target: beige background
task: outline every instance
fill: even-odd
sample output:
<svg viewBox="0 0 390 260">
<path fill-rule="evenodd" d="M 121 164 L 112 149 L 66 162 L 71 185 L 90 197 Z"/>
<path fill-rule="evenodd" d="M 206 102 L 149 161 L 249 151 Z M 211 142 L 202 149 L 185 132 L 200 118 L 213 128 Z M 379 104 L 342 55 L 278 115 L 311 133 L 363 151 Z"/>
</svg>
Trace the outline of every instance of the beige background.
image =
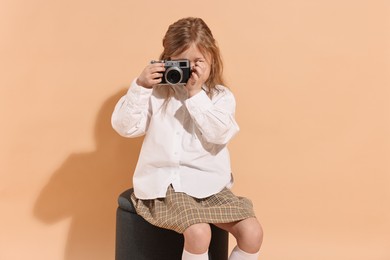
<svg viewBox="0 0 390 260">
<path fill-rule="evenodd" d="M 52 1 L 0 0 L 0 111 L 1 124 L 0 149 L 0 259 L 101 260 L 113 259 L 116 198 L 120 192 L 131 186 L 131 179 L 142 139 L 122 139 L 110 129 L 110 117 L 114 104 L 147 63 L 161 52 L 161 40 L 169 24 L 182 17 L 201 16 L 208 23 L 219 42 L 226 67 L 226 78 L 237 99 L 237 118 L 242 130 L 230 145 L 236 182 L 234 191 L 253 200 L 258 217 L 264 226 L 265 234 L 261 260 L 390 260 L 390 2 L 385 0 L 347 0 L 171 1 L 68 0 Z"/>
</svg>

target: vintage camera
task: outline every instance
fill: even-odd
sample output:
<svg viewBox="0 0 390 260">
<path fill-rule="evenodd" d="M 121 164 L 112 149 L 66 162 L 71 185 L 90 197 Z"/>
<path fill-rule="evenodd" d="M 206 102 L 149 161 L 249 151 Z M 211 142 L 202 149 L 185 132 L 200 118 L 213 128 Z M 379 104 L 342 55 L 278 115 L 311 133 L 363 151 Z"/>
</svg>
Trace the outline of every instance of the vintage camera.
<svg viewBox="0 0 390 260">
<path fill-rule="evenodd" d="M 191 75 L 191 69 L 189 60 L 184 59 L 182 60 L 169 60 L 153 61 L 150 63 L 164 63 L 165 71 L 163 74 L 161 83 L 158 84 L 160 85 L 164 85 L 168 84 L 172 85 L 181 84 L 186 84 Z"/>
</svg>

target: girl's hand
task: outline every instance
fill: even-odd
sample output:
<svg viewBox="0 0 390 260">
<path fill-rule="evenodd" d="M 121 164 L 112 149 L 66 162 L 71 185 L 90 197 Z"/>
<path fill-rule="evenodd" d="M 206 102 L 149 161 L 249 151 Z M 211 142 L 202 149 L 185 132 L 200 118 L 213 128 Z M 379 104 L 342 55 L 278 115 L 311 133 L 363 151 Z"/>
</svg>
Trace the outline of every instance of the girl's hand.
<svg viewBox="0 0 390 260">
<path fill-rule="evenodd" d="M 146 66 L 140 75 L 137 79 L 136 83 L 140 86 L 142 86 L 146 88 L 151 88 L 155 85 L 160 83 L 162 79 L 163 74 L 161 74 L 165 71 L 164 64 L 165 63 L 157 62 L 156 63 L 148 64 L 150 65 Z"/>
<path fill-rule="evenodd" d="M 203 84 L 207 81 L 210 72 L 209 67 L 206 60 L 202 59 L 195 62 L 195 64 L 192 68 L 192 72 L 190 78 L 185 86 L 187 90 L 188 94 L 189 98 L 190 97 L 196 94 L 201 91 Z"/>
</svg>

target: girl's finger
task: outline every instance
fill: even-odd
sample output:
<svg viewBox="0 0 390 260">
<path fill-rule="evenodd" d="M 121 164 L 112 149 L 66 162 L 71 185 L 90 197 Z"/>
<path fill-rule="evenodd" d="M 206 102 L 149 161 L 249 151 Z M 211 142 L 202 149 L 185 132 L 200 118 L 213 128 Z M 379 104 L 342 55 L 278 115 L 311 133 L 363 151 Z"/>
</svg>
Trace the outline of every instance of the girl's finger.
<svg viewBox="0 0 390 260">
<path fill-rule="evenodd" d="M 202 67 L 196 66 L 195 65 L 193 73 L 194 73 L 198 74 L 196 75 L 200 77 L 203 73 L 204 71 L 204 69 L 200 68 Z"/>
<path fill-rule="evenodd" d="M 192 71 L 191 78 L 192 78 L 194 83 L 199 80 L 199 77 L 197 73 L 193 72 Z"/>
<path fill-rule="evenodd" d="M 160 81 L 163 79 L 159 78 L 157 79 L 155 79 L 151 80 L 151 84 L 154 85 L 156 85 L 162 82 Z"/>
<path fill-rule="evenodd" d="M 155 79 L 162 78 L 163 74 L 158 72 L 153 73 L 151 75 L 152 79 Z"/>
<path fill-rule="evenodd" d="M 151 73 L 164 72 L 165 70 L 164 66 L 155 66 L 157 67 L 152 67 L 150 70 Z"/>
</svg>

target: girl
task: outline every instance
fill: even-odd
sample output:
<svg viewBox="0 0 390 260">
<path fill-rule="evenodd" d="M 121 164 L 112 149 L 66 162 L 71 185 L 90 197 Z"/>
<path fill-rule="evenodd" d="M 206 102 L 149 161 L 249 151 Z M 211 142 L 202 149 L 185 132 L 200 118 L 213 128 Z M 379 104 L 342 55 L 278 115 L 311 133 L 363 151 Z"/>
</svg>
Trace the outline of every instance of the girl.
<svg viewBox="0 0 390 260">
<path fill-rule="evenodd" d="M 262 229 L 254 214 L 251 201 L 245 198 L 235 196 L 229 189 L 233 182 L 227 145 L 230 139 L 240 130 L 234 118 L 235 108 L 235 99 L 230 90 L 223 86 L 221 57 L 215 40 L 210 30 L 201 18 L 184 18 L 170 25 L 163 41 L 163 51 L 159 60 L 172 60 L 185 59 L 191 62 L 191 75 L 186 85 L 160 85 L 164 71 L 164 62 L 155 62 L 147 65 L 138 78 L 133 81 L 126 95 L 119 100 L 112 115 L 112 126 L 121 136 L 130 137 L 145 136 L 133 179 L 134 191 L 131 198 L 138 214 L 152 224 L 164 228 L 173 230 L 184 235 L 183 260 L 208 259 L 208 249 L 211 238 L 209 222 L 229 232 L 237 239 L 237 245 L 228 259 L 232 260 L 257 259 L 262 241 Z"/>
</svg>

